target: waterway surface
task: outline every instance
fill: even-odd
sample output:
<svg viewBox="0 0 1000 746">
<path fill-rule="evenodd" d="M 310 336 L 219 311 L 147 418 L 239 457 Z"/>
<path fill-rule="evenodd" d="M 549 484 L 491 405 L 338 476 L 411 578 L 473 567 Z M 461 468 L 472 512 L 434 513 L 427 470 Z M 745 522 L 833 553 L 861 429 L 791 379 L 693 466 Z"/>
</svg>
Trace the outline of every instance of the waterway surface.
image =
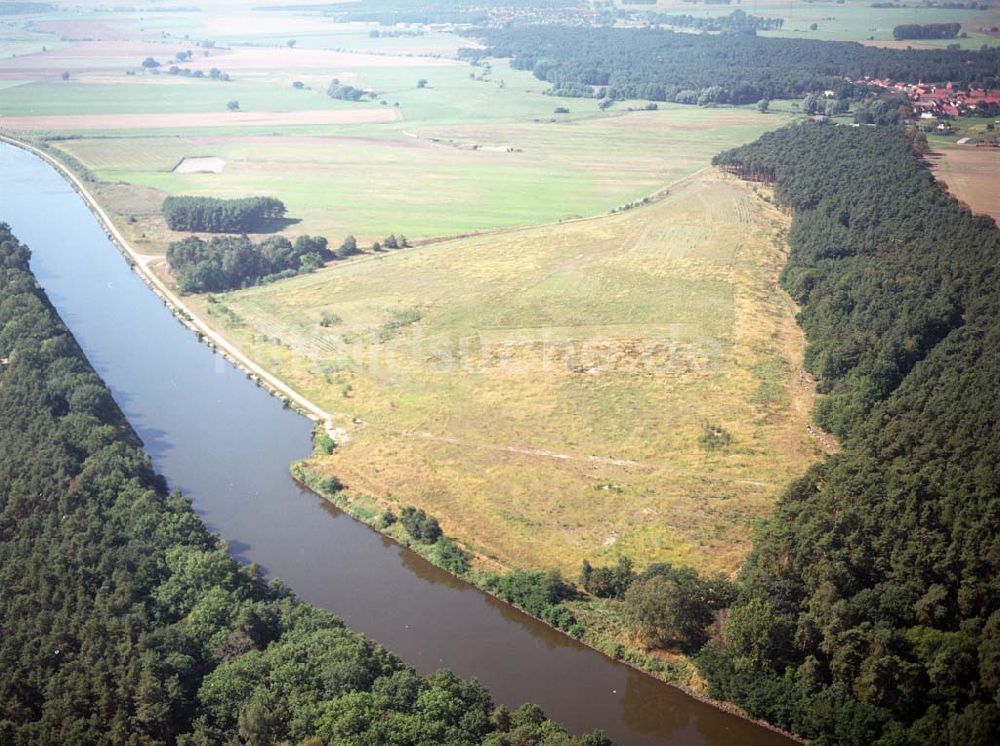
<svg viewBox="0 0 1000 746">
<path fill-rule="evenodd" d="M 693 699 L 651 677 L 597 653 L 457 579 L 349 517 L 320 498 L 297 487 L 288 474 L 289 463 L 310 453 L 310 423 L 256 386 L 180 324 L 128 266 L 78 194 L 49 164 L 22 150 L 0 142 L 0 217 L 32 251 L 32 269 L 97 371 L 101 374 L 169 484 L 192 496 L 195 509 L 243 561 L 255 562 L 290 585 L 303 599 L 337 613 L 348 625 L 385 645 L 423 673 L 446 667 L 486 684 L 496 700 L 513 708 L 526 701 L 539 703 L 548 715 L 578 733 L 600 727 L 620 744 L 730 745 L 767 746 L 790 743 L 786 738 Z"/>
</svg>

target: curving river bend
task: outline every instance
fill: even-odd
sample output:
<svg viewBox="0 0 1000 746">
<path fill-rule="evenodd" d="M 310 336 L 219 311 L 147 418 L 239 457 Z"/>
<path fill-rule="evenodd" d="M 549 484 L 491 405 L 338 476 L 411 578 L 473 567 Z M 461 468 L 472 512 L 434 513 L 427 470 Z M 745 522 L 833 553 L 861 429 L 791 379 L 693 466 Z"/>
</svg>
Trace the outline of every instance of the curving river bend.
<svg viewBox="0 0 1000 746">
<path fill-rule="evenodd" d="M 102 375 L 169 485 L 191 495 L 202 519 L 223 537 L 240 560 L 255 562 L 296 590 L 303 599 L 336 612 L 351 627 L 384 644 L 424 674 L 444 666 L 485 683 L 498 701 L 513 707 L 530 700 L 576 733 L 601 727 L 619 744 L 671 743 L 681 746 L 737 744 L 760 746 L 792 743 L 782 736 L 700 702 L 644 674 L 597 653 L 453 577 L 296 486 L 288 474 L 289 463 L 309 453 L 311 422 L 283 407 L 185 329 L 133 273 L 79 196 L 50 165 L 28 152 L 0 142 L 0 217 L 32 251 L 32 269 L 97 371 Z"/>
</svg>

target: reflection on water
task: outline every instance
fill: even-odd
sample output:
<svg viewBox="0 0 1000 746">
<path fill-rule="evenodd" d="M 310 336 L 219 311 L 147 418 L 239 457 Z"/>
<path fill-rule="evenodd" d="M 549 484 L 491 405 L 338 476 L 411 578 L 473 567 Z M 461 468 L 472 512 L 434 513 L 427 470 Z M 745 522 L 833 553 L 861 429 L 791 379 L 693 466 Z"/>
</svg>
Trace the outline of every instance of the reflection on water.
<svg viewBox="0 0 1000 746">
<path fill-rule="evenodd" d="M 170 487 L 189 493 L 201 518 L 227 541 L 234 555 L 282 578 L 306 600 L 334 611 L 351 626 L 387 646 L 423 673 L 447 666 L 462 676 L 474 676 L 491 689 L 496 700 L 512 707 L 531 700 L 576 732 L 602 727 L 619 743 L 734 744 L 761 746 L 786 742 L 781 737 L 719 711 L 597 653 L 457 579 L 350 518 L 322 499 L 301 490 L 290 478 L 287 465 L 310 452 L 310 422 L 286 410 L 184 329 L 128 268 L 76 194 L 45 163 L 11 146 L 0 145 L 0 216 L 33 251 L 32 267 L 97 371 L 103 376 Z"/>
</svg>

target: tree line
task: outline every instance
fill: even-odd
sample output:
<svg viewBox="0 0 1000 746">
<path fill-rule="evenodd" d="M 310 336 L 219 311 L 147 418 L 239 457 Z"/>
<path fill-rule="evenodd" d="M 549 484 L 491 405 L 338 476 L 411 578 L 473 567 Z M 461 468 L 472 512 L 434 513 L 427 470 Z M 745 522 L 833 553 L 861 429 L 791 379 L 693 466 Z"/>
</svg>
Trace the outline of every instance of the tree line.
<svg viewBox="0 0 1000 746">
<path fill-rule="evenodd" d="M 483 56 L 510 57 L 514 68 L 531 71 L 539 79 L 551 83 L 553 95 L 592 97 L 613 100 L 641 98 L 656 101 L 710 104 L 748 104 L 764 99 L 799 98 L 807 93 L 837 88 L 847 78 L 855 80 L 867 77 L 915 81 L 952 81 L 962 85 L 974 83 L 990 87 L 1000 87 L 1000 47 L 978 51 L 894 49 L 863 46 L 858 43 L 759 37 L 749 34 L 690 34 L 650 28 L 607 28 L 542 25 L 470 30 L 468 34 L 484 40 L 487 49 L 463 49 L 462 55 L 472 60 Z"/>
<path fill-rule="evenodd" d="M 704 648 L 698 660 L 713 695 L 739 702 L 748 711 L 824 744 L 989 744 L 1000 730 L 1000 375 L 1000 232 L 991 218 L 975 215 L 937 183 L 922 161 L 923 136 L 894 127 L 856 128 L 810 123 L 764 135 L 757 142 L 719 155 L 715 162 L 733 173 L 774 180 L 777 202 L 795 212 L 789 238 L 791 252 L 780 283 L 802 307 L 799 319 L 808 339 L 805 361 L 824 394 L 815 411 L 816 421 L 839 436 L 844 450 L 814 467 L 790 486 L 758 533 L 718 640 Z"/>
<path fill-rule="evenodd" d="M 272 236 L 256 244 L 245 235 L 237 236 L 214 236 L 207 240 L 192 236 L 169 244 L 165 257 L 182 292 L 192 293 L 225 291 L 278 280 L 314 271 L 330 260 L 345 258 L 361 252 L 353 235 L 347 236 L 338 248 L 330 250 L 326 237 L 303 235 L 297 237 L 294 243 L 282 236 Z M 389 234 L 382 242 L 372 242 L 371 251 L 410 247 L 408 239 L 402 235 Z"/>
<path fill-rule="evenodd" d="M 935 23 L 931 24 L 904 24 L 895 26 L 893 30 L 893 37 L 897 40 L 922 39 L 937 39 L 954 38 L 958 35 L 961 28 L 961 23 Z"/>
<path fill-rule="evenodd" d="M 162 213 L 169 228 L 176 231 L 220 233 L 252 233 L 267 229 L 269 223 L 283 218 L 286 212 L 285 205 L 278 199 L 271 197 L 253 197 L 229 199 L 195 196 L 168 196 L 162 204 Z"/>
<path fill-rule="evenodd" d="M 283 742 L 323 744 L 581 744 L 596 746 L 609 743 L 600 733 L 574 739 L 531 704 L 511 712 L 494 704 L 484 687 L 443 670 L 422 678 L 392 653 L 348 629 L 332 614 L 297 600 L 280 582 L 265 583 L 257 567 L 238 564 L 192 510 L 190 499 L 169 491 L 101 379 L 96 375 L 29 270 L 30 252 L 0 224 L 0 661 L 0 743 L 269 744 Z"/>
<path fill-rule="evenodd" d="M 491 22 L 493 15 L 497 13 L 504 15 L 510 10 L 559 13 L 580 10 L 585 4 L 580 0 L 498 0 L 486 2 L 482 0 L 406 0 L 366 0 L 366 2 L 347 5 L 338 3 L 323 5 L 291 5 L 272 8 L 276 10 L 307 10 L 311 12 L 319 11 L 341 22 L 375 22 L 387 27 L 403 24 L 483 24 Z"/>
<path fill-rule="evenodd" d="M 169 244 L 166 254 L 166 258 L 182 292 L 216 292 L 245 287 L 259 283 L 280 279 L 315 270 L 335 255 L 329 249 L 326 237 L 302 235 L 293 243 L 283 236 L 269 237 L 257 245 L 245 236 L 216 236 L 206 241 L 194 236 Z"/>
</svg>

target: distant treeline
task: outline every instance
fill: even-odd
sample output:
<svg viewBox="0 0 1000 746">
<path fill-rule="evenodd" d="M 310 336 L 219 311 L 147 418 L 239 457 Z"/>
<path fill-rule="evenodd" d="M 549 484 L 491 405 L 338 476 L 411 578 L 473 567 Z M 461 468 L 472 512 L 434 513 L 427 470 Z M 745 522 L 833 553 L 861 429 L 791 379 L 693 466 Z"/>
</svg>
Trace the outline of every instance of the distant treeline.
<svg viewBox="0 0 1000 746">
<path fill-rule="evenodd" d="M 206 242 L 195 236 L 169 244 L 165 257 L 183 292 L 216 292 L 250 286 L 262 281 L 280 279 L 316 269 L 334 255 L 329 251 L 326 237 L 298 236 L 294 244 L 282 236 L 269 237 L 257 245 L 245 236 L 216 236 Z"/>
<path fill-rule="evenodd" d="M 792 484 L 758 534 L 739 578 L 739 601 L 728 610 L 720 638 L 702 651 L 698 662 L 713 694 L 741 703 L 749 712 L 822 743 L 858 746 L 872 744 L 993 744 L 1000 729 L 1000 280 L 1000 232 L 991 218 L 974 215 L 936 182 L 922 161 L 923 137 L 895 127 L 861 128 L 810 123 L 764 135 L 755 143 L 721 154 L 715 162 L 732 173 L 775 182 L 777 203 L 795 211 L 789 238 L 791 252 L 780 283 L 803 308 L 799 317 L 808 339 L 805 361 L 824 394 L 814 414 L 818 422 L 838 435 L 844 448 Z"/>
<path fill-rule="evenodd" d="M 482 24 L 490 20 L 491 14 L 497 12 L 541 10 L 545 11 L 576 10 L 585 6 L 584 0 L 496 0 L 491 2 L 478 0 L 369 0 L 362 3 L 333 3 L 325 5 L 299 5 L 271 6 L 268 10 L 321 12 L 343 22 L 376 22 L 386 26 L 392 26 L 400 23 L 455 24 Z"/>
<path fill-rule="evenodd" d="M 992 87 L 1000 86 L 1000 47 L 981 51 L 888 49 L 843 42 L 759 37 L 741 34 L 725 35 L 690 34 L 658 29 L 569 27 L 546 25 L 475 30 L 468 33 L 485 40 L 487 50 L 465 49 L 461 53 L 470 59 L 482 56 L 511 57 L 514 68 L 532 71 L 536 77 L 552 84 L 554 94 L 615 99 L 641 98 L 658 101 L 746 104 L 762 99 L 797 98 L 808 92 L 837 88 L 846 76 L 854 80 L 866 76 L 928 82 L 953 81 L 960 84 L 977 83 Z"/>
<path fill-rule="evenodd" d="M 340 100 L 358 101 L 365 95 L 365 91 L 350 85 L 341 84 L 340 80 L 335 78 L 330 83 L 327 90 L 327 95 L 332 98 Z"/>
<path fill-rule="evenodd" d="M 229 199 L 189 196 L 170 196 L 165 199 L 162 206 L 162 213 L 170 230 L 183 231 L 221 233 L 251 233 L 267 228 L 268 222 L 281 219 L 285 214 L 286 208 L 280 200 L 270 197 L 256 197 Z"/>
<path fill-rule="evenodd" d="M 759 30 L 780 30 L 785 22 L 783 18 L 758 17 L 740 10 L 735 10 L 730 15 L 715 17 L 695 16 L 688 14 L 675 15 L 659 13 L 651 13 L 646 17 L 652 23 L 684 28 L 692 28 L 710 32 L 753 34 Z"/>
<path fill-rule="evenodd" d="M 52 12 L 57 10 L 56 6 L 48 3 L 32 2 L 0 2 L 0 15 L 36 14 Z"/>
<path fill-rule="evenodd" d="M 954 38 L 958 35 L 962 25 L 958 23 L 934 23 L 932 24 L 904 24 L 895 26 L 893 30 L 893 37 L 897 40 L 924 39 L 941 39 Z"/>
<path fill-rule="evenodd" d="M 482 685 L 442 671 L 423 677 L 387 650 L 348 629 L 332 613 L 300 602 L 281 582 L 265 584 L 257 567 L 238 564 L 193 511 L 190 499 L 169 492 L 100 377 L 92 369 L 28 269 L 29 251 L 0 223 L 0 661 L 0 743 L 77 744 L 114 743 L 175 744 L 482 744 L 491 746 L 550 743 L 605 746 L 610 742 L 600 733 L 574 739 L 532 704 L 511 712 L 495 705 Z"/>
<path fill-rule="evenodd" d="M 990 6 L 986 3 L 972 1 L 968 2 L 936 2 L 932 0 L 924 0 L 924 3 L 918 3 L 908 4 L 889 1 L 885 2 L 875 2 L 870 5 L 874 8 L 916 8 L 921 7 L 951 9 L 956 10 L 988 10 Z"/>
</svg>

